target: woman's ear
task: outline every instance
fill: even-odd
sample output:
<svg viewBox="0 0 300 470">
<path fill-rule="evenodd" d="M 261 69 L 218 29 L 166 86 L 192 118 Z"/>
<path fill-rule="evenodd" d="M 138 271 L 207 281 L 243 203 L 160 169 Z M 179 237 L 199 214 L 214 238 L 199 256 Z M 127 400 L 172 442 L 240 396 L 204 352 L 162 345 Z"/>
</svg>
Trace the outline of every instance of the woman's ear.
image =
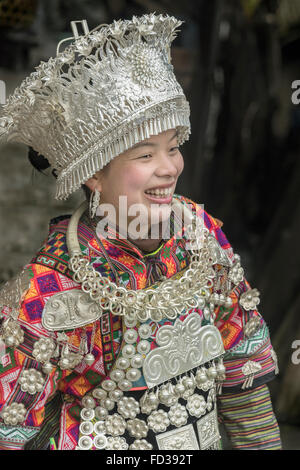
<svg viewBox="0 0 300 470">
<path fill-rule="evenodd" d="M 97 172 L 94 176 L 88 179 L 84 184 L 93 192 L 95 191 L 96 188 L 101 194 L 102 190 L 101 176 L 100 173 L 102 172 Z"/>
</svg>

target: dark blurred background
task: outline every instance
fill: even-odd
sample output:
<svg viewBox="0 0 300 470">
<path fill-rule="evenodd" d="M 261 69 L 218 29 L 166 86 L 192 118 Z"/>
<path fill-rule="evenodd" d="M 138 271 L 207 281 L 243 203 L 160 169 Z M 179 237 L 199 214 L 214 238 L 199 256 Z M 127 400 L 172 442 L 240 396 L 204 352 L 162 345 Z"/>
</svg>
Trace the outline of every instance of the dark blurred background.
<svg viewBox="0 0 300 470">
<path fill-rule="evenodd" d="M 171 14 L 184 21 L 181 33 L 175 41 L 172 54 L 174 67 L 191 105 L 192 119 L 192 137 L 184 146 L 185 170 L 176 191 L 204 204 L 209 213 L 223 221 L 223 228 L 235 251 L 240 254 L 250 283 L 261 291 L 261 311 L 269 327 L 274 347 L 278 355 L 280 374 L 270 385 L 275 411 L 279 421 L 285 449 L 300 449 L 300 269 L 299 233 L 300 229 L 300 105 L 292 101 L 292 83 L 300 78 L 300 0 L 111 0 L 0 0 L 0 78 L 6 86 L 7 97 L 39 62 L 56 55 L 56 45 L 62 38 L 70 36 L 70 20 L 87 19 L 90 30 L 101 23 L 151 12 Z M 2 144 L 0 148 L 0 220 L 2 248 L 0 255 L 0 282 L 10 278 L 29 261 L 47 234 L 49 219 L 63 213 L 70 213 L 84 196 L 79 191 L 66 202 L 54 201 L 54 180 L 51 174 L 36 174 L 27 161 L 27 149 L 17 144 Z M 294 349 L 298 340 L 299 355 Z"/>
</svg>

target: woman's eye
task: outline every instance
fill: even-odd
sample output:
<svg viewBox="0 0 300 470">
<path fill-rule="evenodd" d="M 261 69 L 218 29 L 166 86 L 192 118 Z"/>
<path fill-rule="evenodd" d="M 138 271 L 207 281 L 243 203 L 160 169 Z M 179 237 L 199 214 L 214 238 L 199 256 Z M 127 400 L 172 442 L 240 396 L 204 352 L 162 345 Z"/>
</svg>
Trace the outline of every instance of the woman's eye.
<svg viewBox="0 0 300 470">
<path fill-rule="evenodd" d="M 146 154 L 148 155 L 144 155 L 137 158 L 147 159 L 151 157 L 151 155 L 150 154 Z"/>
<path fill-rule="evenodd" d="M 177 146 L 170 149 L 171 154 L 172 153 L 173 153 L 179 150 L 179 146 Z"/>
</svg>

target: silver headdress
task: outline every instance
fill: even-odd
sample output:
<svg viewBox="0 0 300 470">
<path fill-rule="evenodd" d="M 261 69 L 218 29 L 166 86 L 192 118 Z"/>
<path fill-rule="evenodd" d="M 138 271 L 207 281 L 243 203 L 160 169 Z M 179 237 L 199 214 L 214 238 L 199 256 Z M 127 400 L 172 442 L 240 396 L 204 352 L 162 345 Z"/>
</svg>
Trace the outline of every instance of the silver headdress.
<svg viewBox="0 0 300 470">
<path fill-rule="evenodd" d="M 29 145 L 40 154 L 47 158 L 51 166 L 58 171 L 56 199 L 65 199 L 88 179 L 116 156 L 148 137 L 173 128 L 178 128 L 179 144 L 187 140 L 190 132 L 189 107 L 181 87 L 176 80 L 170 60 L 170 46 L 181 23 L 173 17 L 151 14 L 129 20 L 114 21 L 111 25 L 102 25 L 89 32 L 86 22 L 83 22 L 85 35 L 79 36 L 75 22 L 71 22 L 74 35 L 72 43 L 55 57 L 41 63 L 31 75 L 27 77 L 9 98 L 2 110 L 0 121 L 2 137 Z"/>
</svg>

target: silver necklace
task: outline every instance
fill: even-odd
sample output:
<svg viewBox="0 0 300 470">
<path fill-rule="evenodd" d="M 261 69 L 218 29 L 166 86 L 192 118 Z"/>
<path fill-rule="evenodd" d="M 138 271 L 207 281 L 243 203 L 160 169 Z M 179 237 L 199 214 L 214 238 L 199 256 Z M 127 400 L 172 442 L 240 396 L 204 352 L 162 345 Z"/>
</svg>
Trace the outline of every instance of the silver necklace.
<svg viewBox="0 0 300 470">
<path fill-rule="evenodd" d="M 163 280 L 154 288 L 150 288 L 138 290 L 129 290 L 116 284 L 100 274 L 90 264 L 88 259 L 82 254 L 78 240 L 77 231 L 79 221 L 87 206 L 86 201 L 76 210 L 69 222 L 67 233 L 67 244 L 70 256 L 69 266 L 73 273 L 73 280 L 81 285 L 81 289 L 88 294 L 92 300 L 97 302 L 102 310 L 109 310 L 112 314 L 138 320 L 144 322 L 150 319 L 157 322 L 165 318 L 173 321 L 185 308 L 204 308 L 204 315 L 208 318 L 214 309 L 208 307 L 211 297 L 210 289 L 213 285 L 215 274 L 213 267 L 214 262 L 209 242 L 209 232 L 207 228 L 196 224 L 196 218 L 188 208 L 174 198 L 173 207 L 179 206 L 181 210 L 187 211 L 185 220 L 191 220 L 186 229 L 190 239 L 190 265 L 179 278 L 175 275 L 172 279 Z M 230 306 L 232 300 L 228 297 L 223 299 L 224 305 Z"/>
</svg>

